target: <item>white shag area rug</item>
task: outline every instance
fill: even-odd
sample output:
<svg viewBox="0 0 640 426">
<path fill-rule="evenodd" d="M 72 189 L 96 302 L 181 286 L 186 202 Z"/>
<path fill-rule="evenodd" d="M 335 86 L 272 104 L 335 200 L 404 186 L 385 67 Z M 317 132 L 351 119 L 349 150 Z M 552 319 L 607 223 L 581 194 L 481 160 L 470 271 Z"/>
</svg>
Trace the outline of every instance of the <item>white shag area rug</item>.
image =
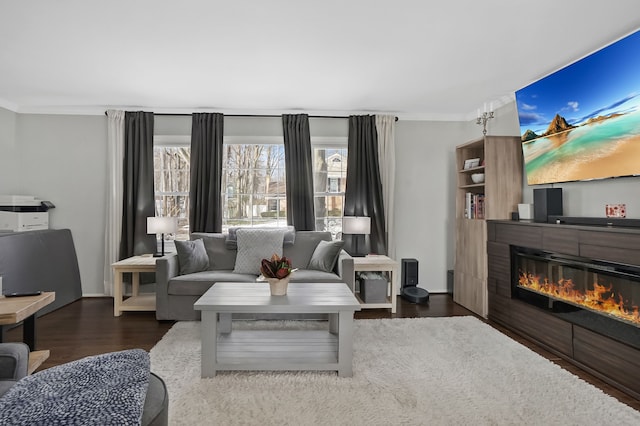
<svg viewBox="0 0 640 426">
<path fill-rule="evenodd" d="M 570 373 L 473 317 L 355 320 L 353 378 L 339 378 L 335 372 L 220 372 L 214 378 L 200 379 L 200 322 L 178 322 L 151 351 L 152 370 L 166 381 L 169 393 L 169 417 L 171 425 L 523 425 L 640 425 L 640 413 Z M 277 321 L 277 327 L 326 327 L 326 323 L 309 321 Z M 275 322 L 255 321 L 237 321 L 233 328 L 273 327 Z"/>
</svg>

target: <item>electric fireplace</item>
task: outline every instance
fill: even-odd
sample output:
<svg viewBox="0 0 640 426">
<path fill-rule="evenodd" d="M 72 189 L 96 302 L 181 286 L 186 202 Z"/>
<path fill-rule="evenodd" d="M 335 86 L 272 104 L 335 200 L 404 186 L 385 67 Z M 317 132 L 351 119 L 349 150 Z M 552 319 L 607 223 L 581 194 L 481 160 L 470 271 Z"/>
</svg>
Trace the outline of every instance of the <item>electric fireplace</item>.
<svg viewBox="0 0 640 426">
<path fill-rule="evenodd" d="M 521 247 L 511 246 L 511 297 L 543 309 L 555 316 L 572 323 L 640 349 L 640 268 L 636 266 L 585 258 Z"/>
<path fill-rule="evenodd" d="M 640 229 L 624 227 L 620 224 L 609 226 L 593 226 L 496 220 L 488 220 L 487 225 L 487 288 L 488 318 L 619 389 L 640 400 L 640 323 L 638 310 L 640 305 Z"/>
</svg>

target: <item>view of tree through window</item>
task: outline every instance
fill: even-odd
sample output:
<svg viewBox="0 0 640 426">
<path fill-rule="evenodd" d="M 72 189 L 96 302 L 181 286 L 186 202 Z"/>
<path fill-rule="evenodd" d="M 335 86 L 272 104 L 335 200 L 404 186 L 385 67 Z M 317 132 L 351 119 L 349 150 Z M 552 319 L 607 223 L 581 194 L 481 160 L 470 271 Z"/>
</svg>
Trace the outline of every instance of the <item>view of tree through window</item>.
<svg viewBox="0 0 640 426">
<path fill-rule="evenodd" d="M 181 240 L 187 240 L 189 236 L 189 226 L 188 222 L 189 214 L 190 165 L 190 146 L 154 146 L 154 172 L 155 206 L 156 216 L 178 217 L 178 231 L 175 238 Z M 166 236 L 167 240 L 172 237 Z"/>
<path fill-rule="evenodd" d="M 224 146 L 222 187 L 223 221 L 223 231 L 234 226 L 286 226 L 286 198 L 284 146 L 279 144 L 230 144 Z"/>
<path fill-rule="evenodd" d="M 223 212 L 223 232 L 234 226 L 286 226 L 286 192 L 284 146 L 280 144 L 225 144 L 223 150 L 223 168 L 221 193 Z M 156 215 L 178 217 L 179 230 L 174 238 L 181 240 L 189 239 L 190 146 L 186 145 L 177 146 L 155 145 L 154 150 L 154 174 Z M 316 230 L 330 231 L 334 237 L 341 232 L 347 164 L 347 148 L 315 147 L 313 151 L 314 198 L 316 217 Z"/>
</svg>

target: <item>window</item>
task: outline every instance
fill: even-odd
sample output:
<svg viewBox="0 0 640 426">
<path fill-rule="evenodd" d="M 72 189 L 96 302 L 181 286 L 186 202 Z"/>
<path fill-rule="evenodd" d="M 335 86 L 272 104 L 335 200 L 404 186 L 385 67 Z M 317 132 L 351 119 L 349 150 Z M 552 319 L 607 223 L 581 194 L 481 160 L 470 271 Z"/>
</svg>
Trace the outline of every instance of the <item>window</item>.
<svg viewBox="0 0 640 426">
<path fill-rule="evenodd" d="M 334 143 L 330 145 L 319 144 L 314 146 L 313 151 L 314 183 L 314 195 L 316 222 L 316 230 L 330 231 L 335 239 L 342 229 L 342 219 L 344 207 L 344 196 L 346 180 L 347 156 L 346 140 L 342 143 Z"/>
<path fill-rule="evenodd" d="M 284 146 L 281 138 L 275 138 L 279 143 L 246 144 L 240 143 L 225 143 L 223 151 L 222 196 L 223 214 L 223 232 L 234 226 L 264 226 L 283 227 L 287 225 L 286 214 L 286 198 Z"/>
<path fill-rule="evenodd" d="M 234 226 L 267 226 L 286 227 L 286 188 L 284 147 L 282 138 L 226 137 L 223 151 L 223 167 L 221 192 L 223 213 L 223 232 Z M 179 229 L 174 238 L 187 241 L 189 234 L 190 136 L 156 136 L 154 140 L 154 175 L 156 216 L 177 216 Z M 314 186 L 314 198 L 316 217 L 316 230 L 330 231 L 335 238 L 342 228 L 347 161 L 346 138 L 328 142 L 322 140 L 312 146 Z"/>
<path fill-rule="evenodd" d="M 187 142 L 155 136 L 154 141 L 154 175 L 155 209 L 156 216 L 178 217 L 178 230 L 174 239 L 185 240 L 189 239 L 189 200 L 190 178 L 190 147 Z M 173 236 L 165 236 L 165 240 L 170 240 Z"/>
</svg>

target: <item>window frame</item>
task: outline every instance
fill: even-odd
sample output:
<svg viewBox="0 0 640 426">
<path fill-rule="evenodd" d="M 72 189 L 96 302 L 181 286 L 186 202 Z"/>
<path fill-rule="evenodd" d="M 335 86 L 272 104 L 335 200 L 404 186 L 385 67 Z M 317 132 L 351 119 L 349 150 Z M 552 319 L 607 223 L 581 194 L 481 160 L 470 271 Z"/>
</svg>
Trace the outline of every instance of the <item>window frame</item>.
<svg viewBox="0 0 640 426">
<path fill-rule="evenodd" d="M 161 147 L 190 148 L 191 142 L 191 135 L 154 135 L 153 140 L 154 151 L 156 147 Z M 154 203 L 157 196 L 160 195 L 164 195 L 189 196 L 189 193 L 179 192 L 174 192 L 156 191 L 155 186 L 154 187 Z M 175 234 L 173 239 L 165 239 L 165 252 L 176 252 L 174 241 L 175 239 Z M 161 242 L 160 237 L 156 236 L 157 244 L 157 251 L 160 252 Z M 155 171 L 155 163 L 154 165 L 154 173 Z"/>
<path fill-rule="evenodd" d="M 311 136 L 311 144 L 312 154 L 317 149 L 330 149 L 343 150 L 347 151 L 347 158 L 348 156 L 348 136 L 327 137 L 317 136 L 315 137 Z M 327 191 L 321 192 L 314 192 L 314 204 L 317 197 L 342 197 L 342 211 L 344 216 L 344 209 L 345 193 L 344 191 L 330 192 L 328 182 L 327 183 Z M 339 228 L 340 230 L 331 236 L 335 239 L 340 239 L 337 237 L 341 234 L 342 226 L 342 215 L 338 218 L 340 223 Z M 320 218 L 318 217 L 316 211 L 315 223 L 317 224 Z M 326 216 L 321 219 L 325 219 L 331 216 Z M 344 167 L 346 171 L 346 165 Z M 313 173 L 316 173 L 314 169 Z"/>
<path fill-rule="evenodd" d="M 226 145 L 278 145 L 284 148 L 284 136 L 280 135 L 266 136 L 253 136 L 255 135 L 239 136 L 234 135 L 223 137 L 223 143 Z M 224 211 L 223 215 L 222 232 L 233 226 L 243 226 L 241 225 L 231 225 L 225 223 L 228 213 L 225 207 L 226 188 L 221 188 L 222 207 Z M 283 202 L 286 203 L 286 193 L 284 193 L 275 198 L 277 205 L 281 206 Z M 286 215 L 284 218 L 278 217 L 280 221 L 284 219 L 284 223 L 277 227 L 286 227 Z M 286 179 L 286 164 L 282 171 L 282 175 L 283 179 Z M 252 200 L 255 194 L 242 194 L 240 195 L 249 196 Z M 226 170 L 224 163 L 223 165 L 223 170 Z"/>
<path fill-rule="evenodd" d="M 254 145 L 258 144 L 265 145 L 269 144 L 278 145 L 284 145 L 284 136 L 233 136 L 223 136 L 223 144 L 248 145 Z M 348 140 L 347 136 L 311 136 L 311 144 L 312 156 L 315 149 L 342 149 L 347 150 L 348 157 Z M 175 147 L 190 147 L 191 143 L 191 135 L 154 135 L 154 149 L 156 146 Z M 322 192 L 314 192 L 314 201 L 316 197 L 342 197 L 342 208 L 344 212 L 344 201 L 345 191 L 332 192 L 328 191 Z M 175 251 L 175 247 L 172 239 L 165 241 L 165 251 Z M 156 192 L 154 187 L 154 200 L 156 195 L 173 195 L 174 193 L 163 193 Z M 225 189 L 221 187 L 221 197 L 225 196 Z M 282 199 L 278 199 L 279 203 L 286 200 L 286 196 Z M 174 195 L 184 195 L 181 192 Z M 318 217 L 314 218 L 317 222 Z M 342 217 L 339 218 L 341 223 Z"/>
</svg>

